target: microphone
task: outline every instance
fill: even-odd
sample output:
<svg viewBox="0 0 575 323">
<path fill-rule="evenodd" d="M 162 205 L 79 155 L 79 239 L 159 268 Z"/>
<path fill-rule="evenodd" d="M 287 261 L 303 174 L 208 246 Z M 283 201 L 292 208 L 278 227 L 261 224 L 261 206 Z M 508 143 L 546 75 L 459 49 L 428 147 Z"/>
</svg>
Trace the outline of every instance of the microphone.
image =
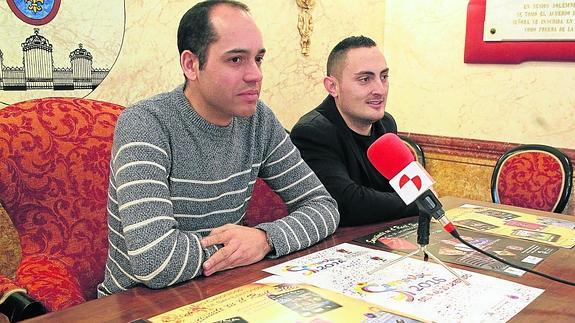
<svg viewBox="0 0 575 323">
<path fill-rule="evenodd" d="M 455 227 L 445 215 L 442 205 L 433 192 L 430 190 L 435 182 L 423 167 L 415 160 L 413 155 L 402 140 L 396 134 L 390 133 L 386 133 L 379 138 L 368 148 L 367 153 L 368 159 L 376 169 L 379 172 L 384 176 L 406 205 L 415 202 L 421 212 L 429 214 L 441 223 L 445 231 L 456 237 L 459 235 Z"/>
</svg>

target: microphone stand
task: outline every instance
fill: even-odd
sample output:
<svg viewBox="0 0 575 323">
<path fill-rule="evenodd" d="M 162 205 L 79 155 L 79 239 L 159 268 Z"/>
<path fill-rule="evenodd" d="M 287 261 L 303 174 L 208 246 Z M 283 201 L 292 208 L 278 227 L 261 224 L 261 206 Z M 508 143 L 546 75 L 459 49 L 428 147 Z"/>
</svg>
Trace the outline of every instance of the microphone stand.
<svg viewBox="0 0 575 323">
<path fill-rule="evenodd" d="M 431 213 L 423 208 L 419 208 L 420 212 L 418 219 L 417 238 L 418 248 L 412 252 L 390 261 L 386 262 L 369 272 L 369 274 L 373 274 L 378 271 L 382 270 L 394 264 L 399 262 L 404 259 L 412 256 L 422 252 L 424 257 L 424 261 L 428 261 L 429 256 L 434 260 L 467 285 L 469 286 L 470 284 L 454 270 L 448 266 L 438 258 L 434 255 L 427 249 L 427 245 L 429 244 Z"/>
</svg>

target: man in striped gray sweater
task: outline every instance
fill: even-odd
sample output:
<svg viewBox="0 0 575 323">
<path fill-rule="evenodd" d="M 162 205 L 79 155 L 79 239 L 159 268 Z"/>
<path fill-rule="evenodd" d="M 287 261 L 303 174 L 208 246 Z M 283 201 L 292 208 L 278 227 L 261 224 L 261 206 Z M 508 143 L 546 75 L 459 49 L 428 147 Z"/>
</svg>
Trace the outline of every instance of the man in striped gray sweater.
<svg viewBox="0 0 575 323">
<path fill-rule="evenodd" d="M 265 51 L 260 32 L 244 4 L 234 1 L 221 0 L 202 2 L 191 8 L 182 18 L 178 31 L 178 44 L 181 66 L 186 79 L 185 85 L 140 102 L 122 112 L 116 126 L 111 162 L 108 208 L 109 248 L 104 280 L 98 287 L 98 296 L 104 296 L 137 286 L 161 288 L 226 269 L 252 264 L 266 256 L 277 257 L 311 246 L 334 232 L 339 222 L 337 205 L 316 176 L 305 163 L 271 110 L 258 99 L 262 80 L 261 65 Z M 284 218 L 252 228 L 240 226 L 257 177 L 264 179 L 286 202 L 290 214 Z"/>
</svg>

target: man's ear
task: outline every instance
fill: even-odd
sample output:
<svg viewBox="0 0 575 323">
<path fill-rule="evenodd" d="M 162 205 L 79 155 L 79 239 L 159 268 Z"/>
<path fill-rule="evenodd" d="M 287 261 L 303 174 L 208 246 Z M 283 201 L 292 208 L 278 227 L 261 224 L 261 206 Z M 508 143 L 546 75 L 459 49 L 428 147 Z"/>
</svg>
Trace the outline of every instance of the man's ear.
<svg viewBox="0 0 575 323">
<path fill-rule="evenodd" d="M 180 55 L 180 63 L 183 73 L 188 80 L 196 80 L 198 76 L 199 72 L 199 61 L 198 56 L 193 53 L 189 50 L 184 50 Z"/>
<path fill-rule="evenodd" d="M 324 85 L 325 88 L 330 95 L 335 98 L 337 97 L 337 92 L 338 94 L 337 87 L 338 87 L 337 80 L 335 77 L 331 76 L 326 76 L 323 81 Z"/>
</svg>

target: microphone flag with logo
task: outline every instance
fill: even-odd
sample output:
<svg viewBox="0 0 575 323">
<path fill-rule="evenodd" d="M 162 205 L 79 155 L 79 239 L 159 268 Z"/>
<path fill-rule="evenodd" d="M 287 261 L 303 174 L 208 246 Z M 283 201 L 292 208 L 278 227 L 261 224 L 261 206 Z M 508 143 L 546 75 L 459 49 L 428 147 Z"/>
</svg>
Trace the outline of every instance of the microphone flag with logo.
<svg viewBox="0 0 575 323">
<path fill-rule="evenodd" d="M 430 176 L 420 164 L 415 161 L 413 161 L 406 166 L 403 170 L 394 177 L 389 180 L 390 185 L 391 185 L 401 198 L 407 205 L 414 201 L 423 193 L 432 187 L 434 183 Z"/>
</svg>

